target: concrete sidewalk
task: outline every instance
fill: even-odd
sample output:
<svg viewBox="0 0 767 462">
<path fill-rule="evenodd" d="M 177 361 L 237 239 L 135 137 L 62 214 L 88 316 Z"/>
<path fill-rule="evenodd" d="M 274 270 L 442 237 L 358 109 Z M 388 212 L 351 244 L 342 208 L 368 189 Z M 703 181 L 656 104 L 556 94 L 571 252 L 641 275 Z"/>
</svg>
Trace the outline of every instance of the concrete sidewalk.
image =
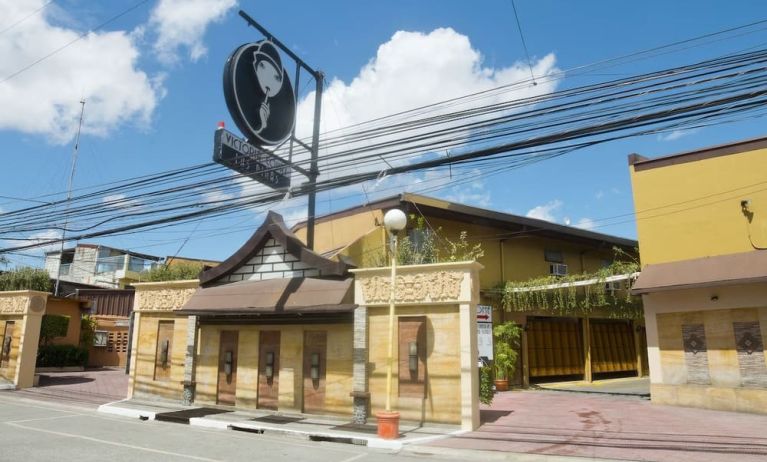
<svg viewBox="0 0 767 462">
<path fill-rule="evenodd" d="M 719 462 L 723 461 L 754 462 L 767 460 L 767 415 L 750 414 L 658 405 L 637 397 L 546 391 L 511 391 L 496 394 L 492 407 L 482 407 L 482 425 L 478 430 L 435 441 L 426 442 L 423 446 L 440 448 L 445 451 L 460 450 L 489 454 L 494 453 L 503 460 L 510 453 L 626 460 L 690 462 Z"/>
<path fill-rule="evenodd" d="M 172 403 L 135 400 L 124 400 L 102 405 L 97 410 L 102 413 L 147 420 L 159 420 L 171 413 L 182 411 L 198 411 L 205 414 L 205 408 L 217 413 L 187 419 L 190 426 L 234 430 L 264 434 L 281 435 L 315 441 L 326 441 L 362 445 L 370 447 L 398 451 L 406 445 L 422 444 L 466 433 L 457 426 L 443 425 L 433 425 L 423 426 L 407 422 L 400 422 L 400 437 L 396 440 L 385 440 L 377 437 L 375 418 L 371 418 L 366 426 L 350 424 L 348 418 L 299 414 L 289 414 L 255 410 L 251 411 L 232 410 L 222 407 L 183 406 Z"/>
</svg>

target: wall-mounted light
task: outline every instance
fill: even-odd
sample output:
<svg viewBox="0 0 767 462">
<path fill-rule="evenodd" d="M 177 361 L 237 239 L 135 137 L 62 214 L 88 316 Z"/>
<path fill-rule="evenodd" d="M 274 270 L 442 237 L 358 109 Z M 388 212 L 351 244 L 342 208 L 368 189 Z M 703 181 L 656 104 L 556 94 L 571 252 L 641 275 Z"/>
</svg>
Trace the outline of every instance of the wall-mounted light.
<svg viewBox="0 0 767 462">
<path fill-rule="evenodd" d="M 319 353 L 311 353 L 311 362 L 310 375 L 312 380 L 319 380 L 320 376 L 320 358 Z"/>
<path fill-rule="evenodd" d="M 266 355 L 266 359 L 265 374 L 268 379 L 272 378 L 274 374 L 274 353 L 272 352 L 267 352 Z"/>
<path fill-rule="evenodd" d="M 12 337 L 8 336 L 4 338 L 4 339 L 2 347 L 2 352 L 0 353 L 0 357 L 2 357 L 6 360 L 9 360 L 11 348 L 11 345 Z"/>
<path fill-rule="evenodd" d="M 409 342 L 409 369 L 412 376 L 417 376 L 418 372 L 418 347 L 417 342 Z"/>
<path fill-rule="evenodd" d="M 162 342 L 161 347 L 161 356 L 160 354 L 161 364 L 164 369 L 168 366 L 169 346 L 169 339 L 168 341 L 167 339 Z"/>
<path fill-rule="evenodd" d="M 224 369 L 225 375 L 229 376 L 230 375 L 232 374 L 233 356 L 233 355 L 232 351 L 226 351 L 225 353 L 224 364 Z"/>
</svg>

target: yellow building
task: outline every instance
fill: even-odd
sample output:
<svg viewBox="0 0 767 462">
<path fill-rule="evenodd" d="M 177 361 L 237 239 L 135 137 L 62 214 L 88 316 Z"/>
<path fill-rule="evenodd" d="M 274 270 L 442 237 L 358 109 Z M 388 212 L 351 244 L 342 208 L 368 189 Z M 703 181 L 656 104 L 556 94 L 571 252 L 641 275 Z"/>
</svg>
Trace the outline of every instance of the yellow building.
<svg viewBox="0 0 767 462">
<path fill-rule="evenodd" d="M 767 172 L 767 137 L 652 159 L 633 154 L 629 158 L 643 269 L 633 291 L 642 295 L 647 326 L 652 402 L 725 410 L 767 413 L 767 365 L 765 361 L 764 340 L 767 335 Z"/>
<path fill-rule="evenodd" d="M 513 320 L 526 327 L 522 337 L 522 356 L 514 382 L 525 385 L 532 381 L 587 379 L 625 375 L 643 375 L 646 366 L 643 323 L 640 319 L 616 319 L 616 313 L 605 310 L 596 310 L 587 316 L 580 314 L 562 316 L 547 310 L 508 312 L 502 309 L 498 288 L 504 281 L 523 281 L 550 274 L 559 275 L 593 272 L 613 262 L 615 247 L 629 255 L 636 255 L 636 241 L 530 218 L 492 211 L 419 195 L 406 193 L 317 218 L 315 232 L 315 251 L 336 258 L 341 257 L 359 267 L 378 266 L 386 246 L 386 233 L 382 226 L 384 213 L 391 208 L 399 208 L 415 219 L 409 220 L 408 229 L 412 238 L 417 239 L 413 231 L 420 219 L 427 229 L 438 230 L 439 235 L 458 243 L 462 231 L 467 233 L 470 244 L 481 243 L 485 254 L 477 261 L 484 267 L 479 276 L 481 303 L 492 307 L 494 323 Z M 300 239 L 305 240 L 306 228 L 303 222 L 292 229 Z"/>
</svg>

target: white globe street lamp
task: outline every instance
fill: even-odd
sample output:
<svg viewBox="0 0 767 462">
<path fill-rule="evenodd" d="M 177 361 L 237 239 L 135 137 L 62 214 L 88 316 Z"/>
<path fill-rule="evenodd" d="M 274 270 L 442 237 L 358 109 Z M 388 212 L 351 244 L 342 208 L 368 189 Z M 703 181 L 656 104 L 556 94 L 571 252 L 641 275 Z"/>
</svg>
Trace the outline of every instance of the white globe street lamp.
<svg viewBox="0 0 767 462">
<path fill-rule="evenodd" d="M 384 226 L 390 236 L 391 264 L 390 295 L 389 326 L 386 389 L 386 398 L 385 413 L 378 415 L 379 427 L 378 432 L 381 437 L 388 438 L 396 438 L 398 435 L 399 417 L 399 413 L 391 411 L 392 374 L 393 364 L 393 346 L 396 288 L 396 269 L 397 247 L 397 233 L 405 228 L 407 224 L 407 217 L 404 212 L 398 209 L 392 209 L 387 211 L 384 217 Z M 389 427 L 388 431 L 382 429 L 382 425 Z"/>
</svg>

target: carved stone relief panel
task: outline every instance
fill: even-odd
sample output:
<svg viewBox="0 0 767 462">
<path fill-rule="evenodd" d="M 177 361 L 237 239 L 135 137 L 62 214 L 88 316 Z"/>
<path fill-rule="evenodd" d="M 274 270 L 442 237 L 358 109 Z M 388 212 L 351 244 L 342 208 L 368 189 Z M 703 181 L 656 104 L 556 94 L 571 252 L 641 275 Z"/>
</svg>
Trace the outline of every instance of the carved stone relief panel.
<svg viewBox="0 0 767 462">
<path fill-rule="evenodd" d="M 137 291 L 136 296 L 138 300 L 137 306 L 139 311 L 170 311 L 180 309 L 191 297 L 197 289 L 195 288 L 166 288 L 168 289 L 146 290 Z"/>
<path fill-rule="evenodd" d="M 459 299 L 461 288 L 461 283 L 464 276 L 464 272 L 438 271 L 440 272 L 396 275 L 396 303 L 403 303 L 447 301 Z M 365 278 L 358 278 L 362 288 L 366 303 L 383 303 L 389 301 L 391 287 L 390 278 L 385 276 L 373 276 Z"/>
<path fill-rule="evenodd" d="M 29 300 L 27 296 L 9 296 L 7 297 L 0 297 L 0 314 L 24 314 L 26 310 Z"/>
</svg>

